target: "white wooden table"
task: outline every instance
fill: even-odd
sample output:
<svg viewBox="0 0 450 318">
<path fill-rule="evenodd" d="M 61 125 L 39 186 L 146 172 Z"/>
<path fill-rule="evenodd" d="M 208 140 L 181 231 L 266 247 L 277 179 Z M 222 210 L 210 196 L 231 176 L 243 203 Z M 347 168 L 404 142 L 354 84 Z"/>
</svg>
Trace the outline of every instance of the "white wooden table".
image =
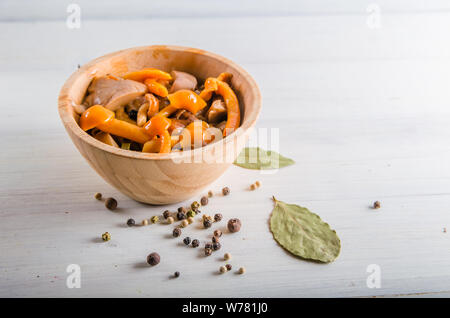
<svg viewBox="0 0 450 318">
<path fill-rule="evenodd" d="M 450 47 L 448 39 L 450 16 L 448 2 L 437 1 L 429 8 L 414 2 L 381 12 L 381 25 L 367 24 L 366 4 L 352 4 L 341 10 L 323 7 L 321 13 L 307 7 L 269 9 L 267 1 L 262 2 L 267 10 L 253 12 L 246 2 L 241 14 L 209 8 L 195 19 L 166 6 L 160 18 L 155 10 L 136 18 L 117 16 L 107 20 L 94 15 L 102 10 L 87 10 L 80 29 L 69 30 L 65 23 L 65 7 L 50 5 L 47 0 L 40 10 L 25 10 L 23 20 L 17 10 L 4 11 L 0 29 L 1 144 L 0 171 L 0 297 L 30 296 L 219 297 L 364 296 L 450 296 L 450 234 L 443 230 L 450 227 Z M 95 57 L 123 48 L 151 44 L 173 44 L 203 48 L 228 57 L 245 67 L 259 83 L 263 96 L 263 108 L 258 128 L 280 128 L 280 153 L 296 160 L 297 164 L 269 175 L 232 166 L 211 188 L 217 192 L 227 184 L 233 191 L 229 197 L 214 197 L 203 213 L 221 212 L 226 218 L 239 217 L 243 223 L 242 232 L 224 237 L 222 250 L 207 258 L 201 257 L 201 250 L 181 246 L 180 239 L 171 238 L 172 225 L 126 228 L 125 223 L 130 216 L 138 221 L 178 206 L 154 207 L 134 202 L 107 185 L 87 164 L 72 144 L 62 126 L 57 111 L 57 96 L 62 83 L 77 67 Z M 273 194 L 280 200 L 305 206 L 317 213 L 337 230 L 342 242 L 341 256 L 333 263 L 325 265 L 300 260 L 288 254 L 274 242 L 268 226 Z M 233 254 L 232 266 L 246 266 L 246 275 L 216 274 L 224 252 Z M 81 266 L 81 288 L 66 288 L 66 268 L 70 263 Z M 381 288 L 368 288 L 366 282 L 369 264 L 378 264 L 381 270 Z M 112 213 L 92 197 L 96 191 L 118 199 L 120 210 Z M 153 269 L 145 265 L 145 258 L 152 250 L 160 253 L 163 262 Z M 210 232 L 191 226 L 184 232 L 203 241 Z M 257 180 L 262 181 L 262 187 L 254 192 L 246 191 L 249 184 Z M 99 236 L 106 231 L 111 232 L 112 240 L 107 243 L 99 242 Z M 380 199 L 383 208 L 375 211 L 368 206 Z M 181 272 L 181 278 L 170 280 L 170 275 L 177 270 Z M 48 8 L 50 18 L 41 17 Z"/>
</svg>

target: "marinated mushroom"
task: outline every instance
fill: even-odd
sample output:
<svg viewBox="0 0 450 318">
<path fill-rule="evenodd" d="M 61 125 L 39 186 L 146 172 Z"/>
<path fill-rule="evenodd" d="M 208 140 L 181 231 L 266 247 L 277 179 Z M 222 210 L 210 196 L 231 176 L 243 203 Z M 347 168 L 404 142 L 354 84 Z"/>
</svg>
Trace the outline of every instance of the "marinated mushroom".
<svg viewBox="0 0 450 318">
<path fill-rule="evenodd" d="M 226 119 L 227 115 L 227 109 L 222 97 L 216 97 L 213 101 L 206 115 L 209 123 L 218 123 L 223 120 Z"/>
<path fill-rule="evenodd" d="M 141 83 L 131 80 L 117 79 L 105 76 L 94 79 L 88 88 L 88 95 L 85 100 L 85 102 L 88 106 L 101 105 L 110 110 L 115 111 L 119 108 L 131 102 L 140 96 L 144 95 L 147 91 L 147 86 Z"/>
<path fill-rule="evenodd" d="M 179 90 L 185 89 L 190 90 L 195 90 L 195 89 L 197 85 L 197 79 L 192 75 L 188 73 L 179 71 L 173 71 L 169 74 L 171 74 L 172 78 L 174 78 L 174 81 L 170 89 L 170 93 L 173 93 Z"/>
</svg>

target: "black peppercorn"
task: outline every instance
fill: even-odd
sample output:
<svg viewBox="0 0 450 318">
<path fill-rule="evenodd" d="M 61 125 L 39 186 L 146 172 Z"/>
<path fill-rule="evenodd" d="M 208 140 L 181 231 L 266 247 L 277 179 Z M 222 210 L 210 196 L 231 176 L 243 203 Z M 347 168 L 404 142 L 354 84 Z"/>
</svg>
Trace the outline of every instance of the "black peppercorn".
<svg viewBox="0 0 450 318">
<path fill-rule="evenodd" d="M 208 200 L 209 201 L 207 196 L 203 196 L 201 199 L 201 202 L 200 202 L 202 206 L 204 206 L 208 204 Z"/>
<path fill-rule="evenodd" d="M 167 218 L 170 217 L 170 212 L 171 211 L 167 210 L 163 212 L 163 216 L 165 219 L 169 219 Z"/>
<path fill-rule="evenodd" d="M 173 231 L 173 236 L 175 237 L 179 237 L 181 234 L 182 233 L 180 228 L 175 228 Z"/>
<path fill-rule="evenodd" d="M 218 213 L 214 215 L 214 219 L 216 223 L 217 222 L 221 221 L 223 217 L 222 214 Z"/>
<path fill-rule="evenodd" d="M 153 266 L 159 264 L 160 260 L 160 255 L 158 253 L 154 252 L 150 254 L 149 254 L 147 258 L 147 263 Z"/>
<path fill-rule="evenodd" d="M 231 271 L 232 267 L 232 266 L 233 265 L 229 264 L 224 265 L 226 266 L 227 271 Z"/>
<path fill-rule="evenodd" d="M 133 109 L 131 110 L 130 110 L 128 114 L 129 118 L 133 120 L 137 120 L 137 113 L 139 113 L 135 110 Z"/>
<path fill-rule="evenodd" d="M 210 228 L 212 225 L 212 223 L 210 219 L 205 218 L 203 221 L 203 224 L 204 228 Z"/>
<path fill-rule="evenodd" d="M 220 230 L 215 230 L 213 234 L 214 236 L 220 238 L 222 235 L 222 231 Z"/>
<path fill-rule="evenodd" d="M 183 241 L 185 245 L 188 245 L 192 242 L 191 241 L 190 237 L 185 237 L 183 240 Z"/>
<path fill-rule="evenodd" d="M 135 220 L 131 218 L 127 220 L 127 225 L 130 226 L 130 227 L 135 225 Z"/>
<path fill-rule="evenodd" d="M 196 248 L 197 247 L 201 244 L 200 243 L 198 239 L 194 239 L 193 241 L 192 239 L 192 247 Z"/>
<path fill-rule="evenodd" d="M 180 276 L 180 272 L 178 271 L 177 271 L 174 273 L 174 277 L 177 278 Z"/>
<path fill-rule="evenodd" d="M 213 250 L 216 251 L 220 249 L 221 248 L 221 244 L 218 242 L 214 243 L 212 245 Z"/>
<path fill-rule="evenodd" d="M 180 212 L 177 213 L 177 218 L 178 220 L 182 220 L 186 219 L 186 215 L 185 213 L 180 211 Z"/>
<path fill-rule="evenodd" d="M 214 243 L 218 243 L 219 242 L 219 238 L 217 236 L 213 236 L 212 238 L 212 242 Z"/>
<path fill-rule="evenodd" d="M 241 221 L 239 219 L 235 218 L 229 220 L 227 226 L 230 232 L 238 232 L 240 230 L 241 226 Z"/>
<path fill-rule="evenodd" d="M 205 248 L 205 256 L 210 256 L 212 253 L 212 249 L 209 248 Z"/>
<path fill-rule="evenodd" d="M 178 210 L 178 212 L 182 212 L 186 213 L 187 211 L 185 207 L 179 207 Z"/>
<path fill-rule="evenodd" d="M 229 187 L 224 187 L 222 190 L 223 195 L 225 196 L 229 194 L 230 192 L 230 191 Z"/>
<path fill-rule="evenodd" d="M 205 245 L 205 249 L 212 249 L 212 244 L 210 243 L 206 243 Z"/>
<path fill-rule="evenodd" d="M 110 210 L 115 210 L 117 207 L 117 201 L 113 198 L 107 198 L 105 202 L 105 207 Z"/>
</svg>

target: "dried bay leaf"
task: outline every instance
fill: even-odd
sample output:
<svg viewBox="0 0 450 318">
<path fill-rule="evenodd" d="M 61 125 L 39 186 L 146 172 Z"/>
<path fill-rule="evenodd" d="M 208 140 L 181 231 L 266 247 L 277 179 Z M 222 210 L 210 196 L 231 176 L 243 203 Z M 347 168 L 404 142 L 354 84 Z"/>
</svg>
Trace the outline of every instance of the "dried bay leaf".
<svg viewBox="0 0 450 318">
<path fill-rule="evenodd" d="M 302 258 L 314 260 L 326 263 L 334 261 L 339 255 L 341 246 L 339 237 L 337 236 L 336 231 L 331 229 L 329 225 L 321 220 L 317 214 L 311 212 L 306 208 L 296 205 L 287 203 L 277 200 L 273 197 L 275 204 L 270 220 L 270 228 L 275 240 L 284 248 L 293 254 Z"/>
<path fill-rule="evenodd" d="M 265 170 L 282 168 L 291 165 L 295 163 L 295 161 L 291 159 L 285 157 L 274 151 L 266 151 L 258 147 L 245 147 L 241 152 L 233 164 L 248 169 Z"/>
</svg>

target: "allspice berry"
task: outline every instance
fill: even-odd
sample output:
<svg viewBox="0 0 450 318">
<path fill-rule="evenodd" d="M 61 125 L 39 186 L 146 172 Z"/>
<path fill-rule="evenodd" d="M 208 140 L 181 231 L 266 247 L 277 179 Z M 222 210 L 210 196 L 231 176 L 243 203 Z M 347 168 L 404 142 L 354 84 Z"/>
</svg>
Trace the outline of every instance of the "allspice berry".
<svg viewBox="0 0 450 318">
<path fill-rule="evenodd" d="M 167 210 L 163 212 L 163 217 L 166 219 L 168 219 L 170 216 L 171 215 L 169 210 Z"/>
<path fill-rule="evenodd" d="M 230 191 L 229 187 L 224 187 L 222 190 L 223 195 L 225 196 L 229 194 L 230 192 Z"/>
<path fill-rule="evenodd" d="M 131 218 L 127 220 L 127 225 L 130 227 L 135 225 L 135 220 Z"/>
<path fill-rule="evenodd" d="M 97 193 L 94 195 L 95 199 L 100 200 L 102 199 L 102 194 L 101 193 Z"/>
<path fill-rule="evenodd" d="M 160 255 L 158 253 L 154 252 L 147 256 L 147 263 L 152 266 L 154 266 L 160 263 Z"/>
<path fill-rule="evenodd" d="M 110 210 L 114 210 L 116 209 L 118 204 L 117 205 L 117 200 L 113 198 L 107 198 L 105 202 L 105 207 Z"/>
<path fill-rule="evenodd" d="M 180 228 L 175 228 L 173 231 L 173 237 L 178 237 L 180 236 L 182 232 Z"/>
<path fill-rule="evenodd" d="M 381 203 L 379 201 L 375 201 L 373 205 L 374 210 L 375 209 L 379 209 L 381 207 Z"/>
<path fill-rule="evenodd" d="M 200 202 L 202 206 L 204 206 L 208 204 L 208 200 L 209 201 L 207 196 L 204 196 L 202 197 Z"/>
<path fill-rule="evenodd" d="M 229 231 L 233 233 L 236 232 L 240 231 L 241 225 L 241 221 L 239 219 L 235 218 L 229 220 L 227 226 Z"/>
<path fill-rule="evenodd" d="M 218 213 L 214 215 L 214 219 L 216 223 L 217 222 L 221 221 L 223 217 L 222 214 Z"/>
</svg>

